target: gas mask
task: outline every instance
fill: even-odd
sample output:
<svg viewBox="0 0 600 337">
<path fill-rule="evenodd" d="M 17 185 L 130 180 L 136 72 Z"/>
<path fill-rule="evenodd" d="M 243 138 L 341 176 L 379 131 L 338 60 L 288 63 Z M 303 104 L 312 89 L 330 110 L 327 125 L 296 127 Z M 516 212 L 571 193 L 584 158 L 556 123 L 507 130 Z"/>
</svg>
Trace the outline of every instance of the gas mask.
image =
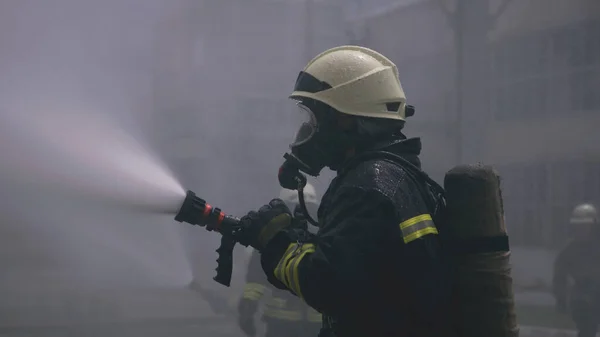
<svg viewBox="0 0 600 337">
<path fill-rule="evenodd" d="M 327 164 L 327 153 L 323 153 L 319 141 L 321 134 L 319 131 L 319 123 L 314 113 L 306 106 L 299 101 L 296 105 L 298 111 L 293 115 L 299 118 L 300 124 L 293 141 L 290 145 L 290 155 L 296 162 L 296 164 L 301 171 L 312 176 L 318 176 L 320 172 Z"/>
<path fill-rule="evenodd" d="M 293 190 L 297 190 L 299 202 L 297 206 L 294 209 L 294 216 L 299 215 L 304 216 L 307 221 L 315 227 L 319 227 L 318 222 L 310 215 L 315 214 L 318 209 L 318 206 L 312 207 L 313 203 L 306 203 L 304 199 L 304 194 L 303 190 L 306 185 L 307 181 L 306 177 L 300 172 L 300 168 L 296 159 L 288 154 L 284 155 L 286 160 L 279 170 L 278 178 L 281 186 L 286 189 Z"/>
<path fill-rule="evenodd" d="M 311 102 L 310 106 L 319 111 L 314 111 L 302 102 L 297 102 L 294 116 L 298 118 L 300 126 L 290 146 L 290 152 L 284 155 L 285 161 L 280 170 L 280 183 L 283 188 L 296 189 L 303 179 L 298 177 L 301 171 L 315 177 L 319 175 L 323 168 L 328 167 L 335 171 L 345 159 L 345 151 L 352 143 L 352 138 L 336 127 L 335 111 L 327 106 L 319 106 L 319 102 Z"/>
</svg>

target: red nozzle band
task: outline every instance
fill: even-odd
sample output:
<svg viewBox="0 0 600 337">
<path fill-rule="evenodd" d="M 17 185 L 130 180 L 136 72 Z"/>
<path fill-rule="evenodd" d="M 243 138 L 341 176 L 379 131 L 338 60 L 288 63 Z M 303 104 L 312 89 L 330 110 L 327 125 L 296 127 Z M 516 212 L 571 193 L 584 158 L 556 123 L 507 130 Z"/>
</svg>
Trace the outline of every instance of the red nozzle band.
<svg viewBox="0 0 600 337">
<path fill-rule="evenodd" d="M 208 204 L 205 204 L 205 207 L 203 212 L 203 216 L 206 217 L 210 214 L 212 210 L 212 206 Z"/>
</svg>

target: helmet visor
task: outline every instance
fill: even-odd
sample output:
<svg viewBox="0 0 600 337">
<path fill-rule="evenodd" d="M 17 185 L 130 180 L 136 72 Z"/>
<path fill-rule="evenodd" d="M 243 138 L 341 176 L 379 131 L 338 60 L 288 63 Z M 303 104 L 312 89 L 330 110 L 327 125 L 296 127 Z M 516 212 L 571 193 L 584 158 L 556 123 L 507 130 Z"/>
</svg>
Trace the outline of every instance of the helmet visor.
<svg viewBox="0 0 600 337">
<path fill-rule="evenodd" d="M 311 139 L 317 130 L 317 123 L 316 118 L 314 114 L 309 108 L 302 104 L 303 103 L 297 102 L 293 117 L 295 124 L 299 125 L 298 130 L 294 138 L 294 141 L 290 144 L 290 148 L 291 147 L 297 146 L 305 143 Z"/>
</svg>

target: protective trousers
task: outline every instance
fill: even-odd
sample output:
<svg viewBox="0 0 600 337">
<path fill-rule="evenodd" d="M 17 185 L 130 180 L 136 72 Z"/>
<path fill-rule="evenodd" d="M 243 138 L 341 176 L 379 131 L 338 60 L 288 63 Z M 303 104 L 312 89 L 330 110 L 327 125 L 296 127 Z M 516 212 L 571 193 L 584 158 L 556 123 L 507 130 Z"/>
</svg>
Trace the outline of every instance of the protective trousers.
<svg viewBox="0 0 600 337">
<path fill-rule="evenodd" d="M 266 330 L 265 337 L 317 337 L 319 333 L 321 327 L 321 323 L 302 321 L 287 321 L 281 320 L 265 319 L 266 326 Z"/>
<path fill-rule="evenodd" d="M 600 299 L 593 300 L 573 300 L 571 304 L 573 321 L 575 322 L 578 332 L 578 337 L 595 337 L 598 329 L 598 325 L 600 321 Z"/>
</svg>

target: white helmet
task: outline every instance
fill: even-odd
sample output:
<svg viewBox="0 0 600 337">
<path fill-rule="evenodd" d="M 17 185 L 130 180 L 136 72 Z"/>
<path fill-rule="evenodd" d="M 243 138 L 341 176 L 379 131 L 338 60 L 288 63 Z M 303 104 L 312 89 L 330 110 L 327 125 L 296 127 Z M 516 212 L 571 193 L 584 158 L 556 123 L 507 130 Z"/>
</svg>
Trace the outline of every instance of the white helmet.
<svg viewBox="0 0 600 337">
<path fill-rule="evenodd" d="M 596 208 L 590 204 L 580 204 L 574 208 L 570 221 L 571 224 L 593 224 L 598 222 L 598 216 Z"/>
<path fill-rule="evenodd" d="M 294 91 L 290 96 L 291 99 L 300 100 L 304 98 L 312 99 L 323 103 L 342 113 L 358 116 L 403 120 L 414 113 L 414 108 L 407 109 L 405 94 L 401 85 L 397 68 L 393 62 L 378 52 L 364 47 L 356 46 L 340 46 L 328 50 L 320 54 L 310 61 L 298 77 Z"/>
<path fill-rule="evenodd" d="M 294 190 L 282 189 L 280 193 L 279 198 L 288 204 L 288 207 L 299 204 L 298 192 Z M 317 196 L 314 186 L 309 183 L 307 183 L 303 190 L 305 201 L 308 205 L 309 203 L 316 204 L 319 202 Z"/>
</svg>

